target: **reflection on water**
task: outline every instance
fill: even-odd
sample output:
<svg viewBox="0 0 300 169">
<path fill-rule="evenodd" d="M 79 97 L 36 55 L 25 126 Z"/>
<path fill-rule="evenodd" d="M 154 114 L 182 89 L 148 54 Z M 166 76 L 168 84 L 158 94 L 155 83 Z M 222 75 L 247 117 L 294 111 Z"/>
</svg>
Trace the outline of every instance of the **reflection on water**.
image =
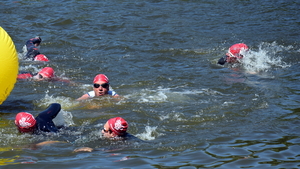
<svg viewBox="0 0 300 169">
<path fill-rule="evenodd" d="M 29 71 L 36 72 L 47 65 L 53 67 L 59 77 L 69 79 L 73 83 L 18 81 L 10 95 L 0 107 L 0 151 L 0 164 L 7 168 L 299 168 L 299 56 L 299 26 L 299 4 L 293 1 L 263 2 L 259 5 L 250 1 L 145 1 L 96 1 L 92 0 L 74 1 L 58 1 L 53 2 L 35 1 L 0 2 L 0 15 L 6 18 L 1 25 L 13 38 L 21 59 L 23 45 L 28 39 L 38 35 L 42 37 L 40 51 L 49 58 L 51 62 L 41 63 L 20 60 L 20 71 Z M 13 123 L 15 115 L 19 112 L 26 111 L 36 115 L 53 102 L 62 104 L 62 111 L 55 121 L 56 125 L 66 125 L 58 134 L 32 135 L 20 135 Z M 103 138 L 100 132 L 106 120 L 119 115 L 129 122 L 129 133 L 139 138 L 122 142 L 117 142 Z M 92 89 L 93 76 L 102 72 L 109 77 L 111 87 L 123 98 L 118 100 L 107 97 L 98 98 L 79 102 L 74 100 Z M 220 66 L 216 64 L 217 60 L 225 54 L 230 45 L 241 42 L 246 43 L 251 49 L 241 64 Z M 74 149 L 87 146 L 97 149 L 90 153 L 73 153 Z M 35 146 L 38 142 L 56 140 L 61 142 L 43 146 Z M 32 15 L 32 8 L 37 15 Z"/>
</svg>

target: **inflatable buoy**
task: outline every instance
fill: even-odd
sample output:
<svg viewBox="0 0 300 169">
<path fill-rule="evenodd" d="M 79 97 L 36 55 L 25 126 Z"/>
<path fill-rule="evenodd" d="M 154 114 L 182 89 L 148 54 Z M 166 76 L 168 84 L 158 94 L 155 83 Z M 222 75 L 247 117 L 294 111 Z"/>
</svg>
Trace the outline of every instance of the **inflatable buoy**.
<svg viewBox="0 0 300 169">
<path fill-rule="evenodd" d="M 17 163 L 13 162 L 21 156 L 16 156 L 13 158 L 0 158 L 0 166 L 5 165 L 6 165 L 19 164 Z"/>
<path fill-rule="evenodd" d="M 18 67 L 18 57 L 16 49 L 14 44 L 11 38 L 7 33 L 1 26 L 0 29 L 0 104 L 2 104 L 6 99 L 9 95 L 13 88 L 15 83 L 16 83 L 19 65 Z"/>
</svg>

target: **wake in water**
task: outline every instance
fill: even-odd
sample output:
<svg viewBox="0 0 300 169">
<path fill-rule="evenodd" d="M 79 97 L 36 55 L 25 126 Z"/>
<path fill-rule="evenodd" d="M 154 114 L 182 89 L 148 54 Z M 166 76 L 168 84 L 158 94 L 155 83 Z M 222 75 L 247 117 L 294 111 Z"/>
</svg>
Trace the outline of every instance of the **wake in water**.
<svg viewBox="0 0 300 169">
<path fill-rule="evenodd" d="M 241 61 L 245 70 L 249 72 L 256 72 L 254 73 L 262 72 L 266 72 L 272 68 L 284 68 L 292 66 L 288 64 L 283 61 L 283 57 L 280 52 L 287 51 L 293 48 L 292 46 L 287 46 L 287 47 L 280 45 L 279 45 L 275 42 L 271 43 L 263 42 L 258 46 L 258 51 L 250 50 Z"/>
</svg>

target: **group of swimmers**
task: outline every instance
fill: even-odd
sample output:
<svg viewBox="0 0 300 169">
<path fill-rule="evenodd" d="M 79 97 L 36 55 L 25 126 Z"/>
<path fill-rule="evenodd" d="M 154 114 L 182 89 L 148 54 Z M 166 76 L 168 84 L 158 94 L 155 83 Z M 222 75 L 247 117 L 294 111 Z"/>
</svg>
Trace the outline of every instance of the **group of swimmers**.
<svg viewBox="0 0 300 169">
<path fill-rule="evenodd" d="M 58 132 L 61 126 L 55 126 L 52 120 L 57 116 L 61 109 L 61 105 L 58 103 L 51 103 L 47 109 L 43 111 L 36 117 L 31 114 L 27 112 L 21 112 L 16 115 L 15 119 L 15 123 L 20 133 L 24 133 L 37 134 L 43 132 Z M 99 74 L 94 77 L 93 84 L 93 90 L 87 93 L 76 99 L 78 101 L 101 96 L 106 95 L 110 95 L 113 97 L 120 97 L 115 91 L 109 90 L 109 80 L 107 76 L 103 74 Z M 101 131 L 102 135 L 107 138 L 124 138 L 128 136 L 127 130 L 128 128 L 128 124 L 126 120 L 120 117 L 115 117 L 108 120 Z M 239 43 L 231 46 L 225 56 L 218 60 L 218 64 L 223 65 L 226 63 L 232 64 L 235 63 L 239 63 L 246 53 L 249 49 L 247 45 L 243 43 Z M 48 80 L 55 77 L 54 70 L 50 67 L 46 67 L 42 69 L 42 70 L 35 74 L 29 73 L 23 73 L 18 75 L 18 79 L 26 79 L 31 78 L 35 80 Z M 27 52 L 25 56 L 26 59 L 36 60 L 38 59 L 34 59 L 39 55 L 41 55 L 37 48 L 42 41 L 40 37 L 36 37 L 31 39 L 26 42 Z M 76 149 L 76 151 L 92 151 L 93 149 L 86 147 L 80 149 Z"/>
<path fill-rule="evenodd" d="M 24 57 L 24 59 L 35 61 L 49 61 L 49 59 L 43 54 L 41 54 L 38 48 L 40 44 L 42 41 L 42 40 L 38 35 L 37 37 L 29 39 L 26 43 L 25 45 L 26 45 L 27 52 Z"/>
<path fill-rule="evenodd" d="M 19 132 L 22 133 L 35 134 L 39 134 L 43 132 L 52 132 L 57 133 L 62 126 L 56 126 L 53 121 L 53 119 L 57 116 L 61 109 L 61 105 L 58 103 L 53 103 L 48 106 L 48 108 L 41 112 L 39 114 L 36 118 L 31 113 L 25 112 L 21 112 L 16 115 L 15 120 L 15 125 L 16 125 Z M 126 137 L 128 133 L 127 132 L 128 125 L 127 121 L 120 117 L 115 117 L 108 120 L 101 131 L 104 137 L 109 138 Z"/>
<path fill-rule="evenodd" d="M 56 126 L 52 120 L 57 116 L 61 109 L 61 105 L 58 103 L 51 103 L 47 109 L 39 113 L 37 117 L 35 117 L 31 114 L 27 112 L 21 112 L 16 115 L 15 120 L 15 124 L 17 128 L 20 133 L 39 134 L 45 132 L 59 132 L 59 129 L 64 126 Z M 103 136 L 107 138 L 121 139 L 130 136 L 127 132 L 128 124 L 126 120 L 120 117 L 115 117 L 108 120 L 101 131 Z M 108 77 L 103 74 L 99 74 L 94 77 L 93 84 L 93 90 L 87 93 L 76 99 L 78 101 L 101 96 L 108 95 L 115 97 L 120 97 L 115 91 L 109 89 L 110 86 Z M 45 67 L 38 72 L 34 74 L 30 72 L 25 72 L 18 75 L 17 79 L 30 79 L 38 81 L 45 80 L 52 80 L 56 79 L 54 69 L 50 67 Z M 29 39 L 26 43 L 27 52 L 24 58 L 34 61 L 49 61 L 49 59 L 45 60 L 40 60 L 36 58 L 42 55 L 46 58 L 46 56 L 40 53 L 38 47 L 42 41 L 40 37 Z M 77 150 L 75 151 L 89 151 L 92 149 L 84 150 Z"/>
<path fill-rule="evenodd" d="M 49 60 L 45 55 L 40 53 L 39 48 L 40 45 L 42 41 L 41 37 L 37 36 L 37 37 L 29 39 L 26 43 L 25 45 L 26 47 L 26 53 L 23 59 L 33 61 L 37 61 L 48 62 Z M 45 80 L 53 80 L 55 77 L 55 73 L 53 68 L 51 67 L 46 67 L 41 70 L 41 71 L 37 73 L 27 72 L 20 73 L 17 77 L 17 79 L 30 79 L 38 81 Z"/>
</svg>

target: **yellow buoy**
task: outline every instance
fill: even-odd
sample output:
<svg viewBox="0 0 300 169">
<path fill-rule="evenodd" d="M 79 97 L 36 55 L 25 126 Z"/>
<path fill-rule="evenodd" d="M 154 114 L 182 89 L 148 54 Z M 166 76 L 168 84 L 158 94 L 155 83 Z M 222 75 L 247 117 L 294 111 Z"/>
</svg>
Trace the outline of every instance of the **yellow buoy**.
<svg viewBox="0 0 300 169">
<path fill-rule="evenodd" d="M 6 99 L 9 95 L 13 88 L 15 83 L 16 83 L 18 71 L 18 57 L 16 49 L 14 44 L 11 38 L 7 33 L 1 26 L 0 29 L 0 104 L 2 104 Z"/>
</svg>

